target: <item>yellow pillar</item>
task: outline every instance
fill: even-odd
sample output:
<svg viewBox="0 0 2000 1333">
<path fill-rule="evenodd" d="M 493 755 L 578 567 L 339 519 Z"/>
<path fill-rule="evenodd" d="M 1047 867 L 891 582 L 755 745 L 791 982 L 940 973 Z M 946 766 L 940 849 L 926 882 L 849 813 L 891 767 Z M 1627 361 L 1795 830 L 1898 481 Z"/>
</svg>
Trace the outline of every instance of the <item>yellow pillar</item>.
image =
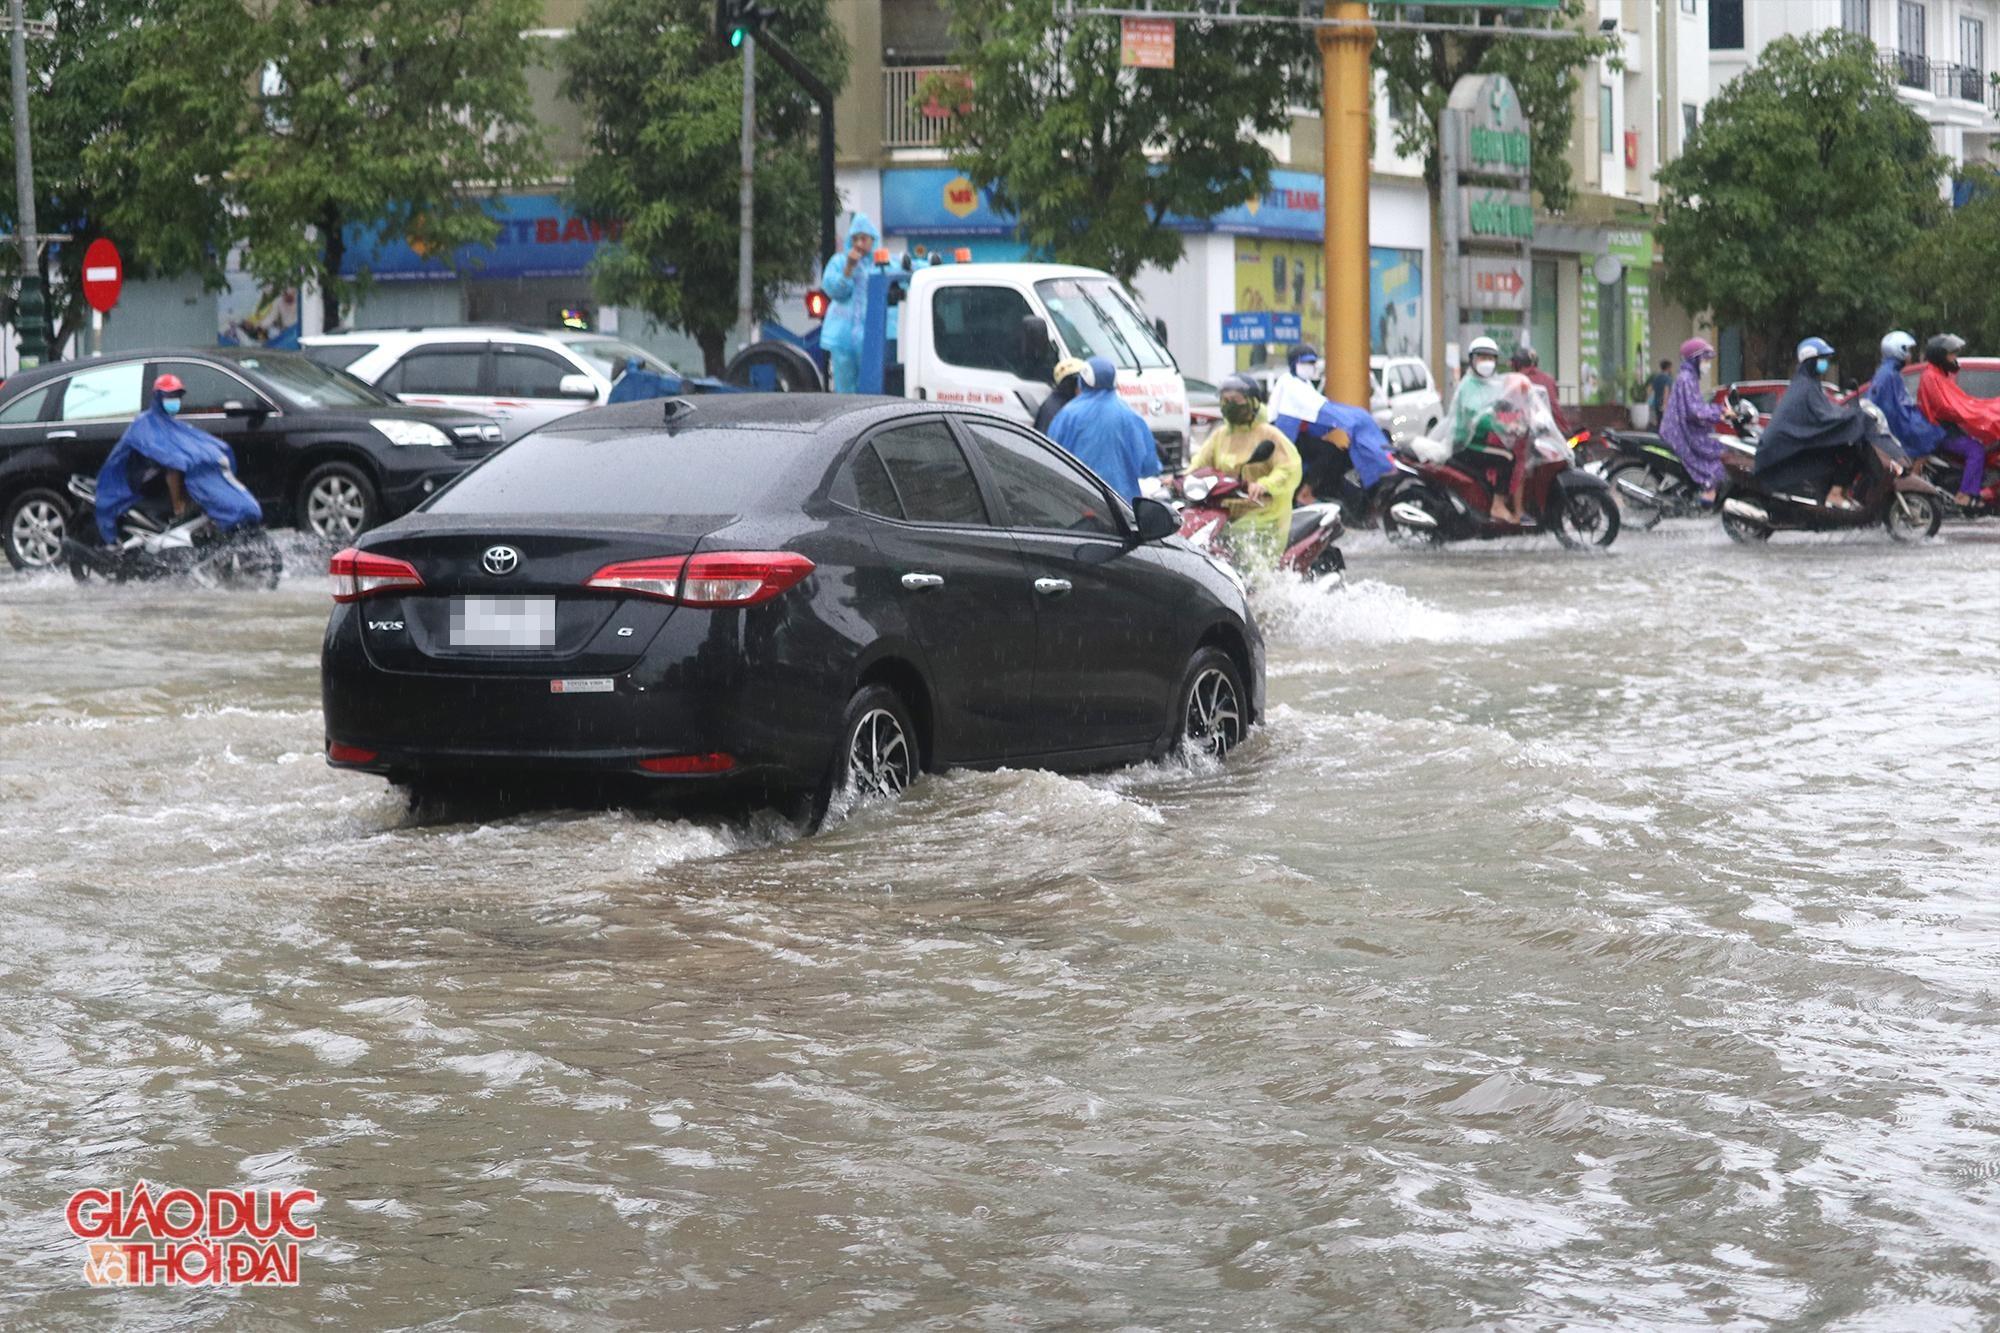
<svg viewBox="0 0 2000 1333">
<path fill-rule="evenodd" d="M 1357 0 L 1327 0 L 1325 16 L 1351 22 L 1355 26 L 1320 29 L 1323 97 L 1324 263 L 1326 277 L 1325 392 L 1334 399 L 1366 408 L 1369 401 L 1369 242 L 1370 122 L 1373 100 L 1370 58 L 1375 38 L 1366 3 Z"/>
</svg>

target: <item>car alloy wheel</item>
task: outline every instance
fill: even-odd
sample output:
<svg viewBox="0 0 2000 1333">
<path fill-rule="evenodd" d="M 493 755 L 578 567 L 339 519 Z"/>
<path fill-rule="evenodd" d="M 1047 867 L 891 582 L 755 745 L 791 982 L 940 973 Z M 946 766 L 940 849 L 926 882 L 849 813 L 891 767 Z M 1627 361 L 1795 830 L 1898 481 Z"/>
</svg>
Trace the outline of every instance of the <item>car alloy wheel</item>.
<svg viewBox="0 0 2000 1333">
<path fill-rule="evenodd" d="M 868 710 L 858 718 L 849 736 L 848 755 L 848 778 L 853 791 L 860 796 L 894 799 L 905 790 L 912 779 L 915 764 L 912 746 L 900 720 L 889 709 L 877 707 Z"/>
<path fill-rule="evenodd" d="M 366 500 L 358 486 L 345 476 L 331 475 L 322 478 L 312 486 L 307 497 L 307 525 L 316 536 L 329 541 L 344 541 L 359 535 L 367 510 Z"/>
<path fill-rule="evenodd" d="M 29 498 L 17 507 L 9 532 L 10 545 L 25 569 L 52 569 L 60 560 L 63 541 L 66 535 L 66 513 L 56 501 L 38 495 Z"/>
<path fill-rule="evenodd" d="M 1221 757 L 1241 742 L 1245 728 L 1243 710 L 1237 685 L 1231 674 L 1211 664 L 1197 674 L 1189 691 L 1184 722 L 1185 742 L 1198 752 Z"/>
</svg>

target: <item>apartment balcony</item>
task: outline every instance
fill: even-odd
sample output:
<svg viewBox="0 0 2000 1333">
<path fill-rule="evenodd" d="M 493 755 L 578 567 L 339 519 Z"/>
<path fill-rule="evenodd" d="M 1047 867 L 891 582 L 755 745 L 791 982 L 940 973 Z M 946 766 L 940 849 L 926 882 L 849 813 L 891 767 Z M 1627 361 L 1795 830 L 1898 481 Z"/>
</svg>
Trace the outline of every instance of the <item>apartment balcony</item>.
<svg viewBox="0 0 2000 1333">
<path fill-rule="evenodd" d="M 889 149 L 937 148 L 958 106 L 948 97 L 920 97 L 926 83 L 936 76 L 958 76 L 963 90 L 958 102 L 970 97 L 970 83 L 960 66 L 945 64 L 886 67 L 883 71 L 884 91 L 884 118 L 883 147 Z"/>
<path fill-rule="evenodd" d="M 1881 52 L 1881 63 L 1892 73 L 1901 88 L 1947 101 L 1967 103 L 1983 107 L 1990 113 L 2000 114 L 2000 93 L 1985 71 L 1967 66 L 1932 60 L 1922 55 L 1908 52 Z"/>
</svg>

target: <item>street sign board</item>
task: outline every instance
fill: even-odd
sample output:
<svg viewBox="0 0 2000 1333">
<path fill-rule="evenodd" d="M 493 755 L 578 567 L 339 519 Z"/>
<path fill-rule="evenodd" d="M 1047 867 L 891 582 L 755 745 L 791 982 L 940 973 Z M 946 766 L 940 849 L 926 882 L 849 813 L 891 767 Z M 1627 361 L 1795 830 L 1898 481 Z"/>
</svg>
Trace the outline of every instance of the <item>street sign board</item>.
<svg viewBox="0 0 2000 1333">
<path fill-rule="evenodd" d="M 1529 174 L 1531 155 L 1530 128 L 1517 93 L 1508 78 L 1490 77 L 1480 80 L 1476 97 L 1454 98 L 1452 114 L 1460 118 L 1461 174 L 1470 176 L 1497 177 L 1525 182 Z"/>
<path fill-rule="evenodd" d="M 100 236 L 87 247 L 84 259 L 82 288 L 87 303 L 99 313 L 108 313 L 115 305 L 121 292 L 123 279 L 122 259 L 114 243 Z"/>
<path fill-rule="evenodd" d="M 1304 342 L 1303 317 L 1298 312 L 1258 312 L 1225 312 L 1221 317 L 1222 342 L 1226 345 L 1267 345 Z"/>
<path fill-rule="evenodd" d="M 1468 309 L 1526 311 L 1530 304 L 1531 274 L 1528 261 L 1524 259 L 1469 256 L 1462 261 L 1464 284 L 1463 303 Z"/>
<path fill-rule="evenodd" d="M 1460 236 L 1467 242 L 1490 241 L 1514 243 L 1531 241 L 1534 235 L 1534 216 L 1529 191 L 1467 186 L 1460 191 Z"/>
<path fill-rule="evenodd" d="M 1168 69 L 1175 68 L 1175 20 L 1132 17 L 1121 17 L 1121 65 L 1126 67 Z"/>
</svg>

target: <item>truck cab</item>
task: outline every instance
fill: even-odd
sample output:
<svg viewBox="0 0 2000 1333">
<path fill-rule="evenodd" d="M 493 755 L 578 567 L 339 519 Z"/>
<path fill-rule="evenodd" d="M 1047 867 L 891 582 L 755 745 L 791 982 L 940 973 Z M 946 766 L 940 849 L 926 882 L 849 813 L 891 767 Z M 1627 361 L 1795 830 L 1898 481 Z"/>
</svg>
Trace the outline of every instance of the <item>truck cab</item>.
<svg viewBox="0 0 2000 1333">
<path fill-rule="evenodd" d="M 894 356 L 901 369 L 902 392 L 905 397 L 976 405 L 1029 422 L 1053 386 L 1053 368 L 1061 358 L 1107 356 L 1118 368 L 1117 389 L 1124 401 L 1148 423 L 1165 466 L 1180 467 L 1189 455 L 1189 417 L 1186 388 L 1174 358 L 1129 293 L 1110 275 L 1090 268 L 1044 263 L 961 263 L 920 267 L 910 273 L 900 306 Z"/>
</svg>

